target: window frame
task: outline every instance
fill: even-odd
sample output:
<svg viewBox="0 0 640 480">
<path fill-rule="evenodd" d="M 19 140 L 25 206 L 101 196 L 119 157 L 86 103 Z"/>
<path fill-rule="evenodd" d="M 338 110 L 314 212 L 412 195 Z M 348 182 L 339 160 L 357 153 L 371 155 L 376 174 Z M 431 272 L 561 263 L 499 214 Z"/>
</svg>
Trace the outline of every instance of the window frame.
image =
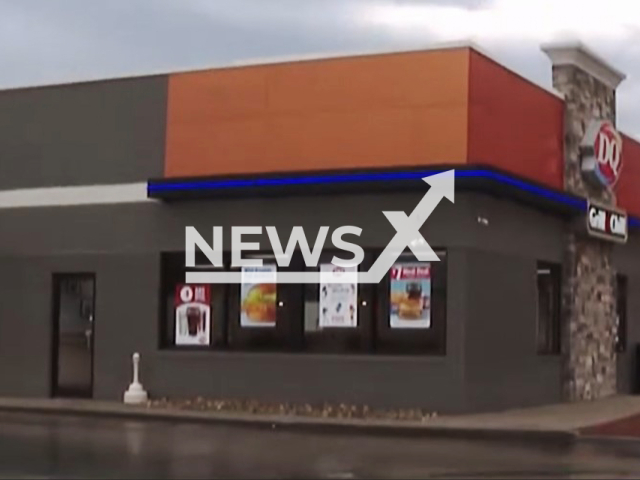
<svg viewBox="0 0 640 480">
<path fill-rule="evenodd" d="M 560 263 L 545 261 L 537 261 L 535 281 L 536 301 L 535 306 L 536 310 L 536 354 L 542 356 L 557 356 L 561 354 L 562 347 L 562 267 Z M 551 298 L 553 302 L 549 319 L 550 323 L 545 332 L 547 332 L 543 346 L 540 340 L 541 327 L 540 294 L 541 294 L 540 281 L 542 271 L 547 271 L 550 278 L 550 284 L 553 290 Z"/>
<path fill-rule="evenodd" d="M 386 274 L 384 278 L 376 287 L 376 306 L 374 344 L 374 351 L 375 355 L 408 356 L 443 357 L 447 355 L 447 341 L 448 335 L 447 328 L 448 316 L 447 312 L 448 290 L 448 253 L 446 249 L 433 249 L 441 260 L 434 262 L 419 262 L 410 250 L 405 250 L 394 263 L 430 263 L 432 268 L 430 305 L 432 320 L 430 328 L 426 329 L 393 329 L 390 325 L 390 290 L 391 284 L 390 271 Z"/>
<path fill-rule="evenodd" d="M 258 353 L 269 352 L 292 352 L 300 350 L 298 328 L 295 321 L 295 311 L 299 309 L 298 299 L 296 294 L 295 285 L 283 283 L 276 283 L 276 325 L 272 327 L 242 327 L 241 322 L 241 284 L 234 284 L 228 285 L 227 305 L 227 323 L 226 336 L 227 350 L 232 351 Z M 289 267 L 280 268 L 272 251 L 263 250 L 243 254 L 243 258 L 259 258 L 263 260 L 263 264 L 276 264 L 276 272 L 295 271 L 296 267 L 294 260 L 295 252 Z M 228 252 L 226 265 L 229 271 L 240 271 L 241 267 L 230 267 L 230 253 Z"/>
<path fill-rule="evenodd" d="M 306 308 L 308 284 L 299 284 L 302 308 L 300 312 L 301 318 L 301 348 L 305 353 L 318 354 L 362 355 L 374 354 L 374 322 L 375 306 L 372 286 L 368 284 L 357 284 L 358 291 L 357 298 L 357 328 L 329 327 L 317 332 L 306 332 Z M 319 271 L 321 263 L 330 263 L 331 257 L 344 252 L 336 249 L 324 249 L 319 257 L 318 266 L 314 267 L 307 267 L 301 257 L 297 258 L 299 267 L 307 271 Z M 365 258 L 358 268 L 358 272 L 367 271 L 372 263 L 371 254 L 365 250 Z M 314 291 L 317 292 L 317 299 L 319 304 L 319 292 L 320 284 L 313 284 Z M 330 344 L 333 339 L 338 339 L 338 344 Z"/>
<path fill-rule="evenodd" d="M 177 345 L 175 341 L 175 331 L 176 325 L 174 297 L 176 285 L 184 282 L 186 272 L 193 270 L 184 266 L 185 252 L 177 251 L 165 251 L 160 253 L 160 285 L 159 289 L 160 303 L 160 317 L 158 341 L 159 350 L 194 351 L 219 351 L 226 348 L 226 333 L 228 322 L 228 284 L 215 284 L 209 285 L 211 292 L 211 301 L 210 336 L 208 345 Z M 207 268 L 198 268 L 197 271 L 219 271 L 223 269 L 207 266 Z M 223 300 L 216 302 L 215 298 Z M 196 257 L 202 259 L 204 256 Z"/>
<path fill-rule="evenodd" d="M 432 272 L 431 287 L 431 307 L 432 323 L 430 328 L 424 330 L 421 341 L 415 346 L 410 341 L 407 349 L 406 338 L 415 337 L 416 329 L 390 329 L 389 324 L 389 305 L 390 271 L 379 284 L 358 284 L 358 333 L 360 338 L 355 340 L 356 348 L 347 348 L 343 345 L 331 345 L 331 338 L 349 337 L 353 330 L 342 328 L 329 328 L 316 337 L 320 339 L 315 346 L 310 346 L 305 329 L 305 316 L 306 284 L 277 284 L 277 314 L 276 327 L 250 328 L 240 326 L 240 284 L 229 284 L 211 285 L 211 336 L 209 345 L 175 345 L 175 308 L 172 304 L 176 283 L 184 283 L 184 274 L 192 269 L 184 267 L 184 251 L 163 251 L 160 255 L 160 271 L 159 294 L 160 301 L 158 347 L 162 351 L 190 351 L 266 353 L 292 353 L 382 356 L 388 355 L 445 356 L 447 349 L 447 318 L 448 274 L 447 250 L 436 249 L 441 261 L 431 263 Z M 319 269 L 319 267 L 306 268 L 301 252 L 296 250 L 288 267 L 284 268 L 277 267 L 277 271 L 295 271 Z M 359 271 L 368 271 L 383 249 L 365 249 L 365 258 L 359 267 Z M 245 257 L 262 258 L 277 264 L 272 251 L 255 251 Z M 318 263 L 327 263 L 338 250 L 328 249 L 322 252 Z M 221 268 L 209 267 L 203 254 L 197 257 L 197 262 L 205 265 L 197 271 L 220 271 Z M 397 261 L 417 262 L 412 253 L 408 249 L 399 256 Z M 224 271 L 238 271 L 230 268 L 230 252 L 224 252 Z M 383 338 L 380 332 L 385 329 L 381 322 L 386 322 L 388 331 L 394 333 Z"/>
</svg>

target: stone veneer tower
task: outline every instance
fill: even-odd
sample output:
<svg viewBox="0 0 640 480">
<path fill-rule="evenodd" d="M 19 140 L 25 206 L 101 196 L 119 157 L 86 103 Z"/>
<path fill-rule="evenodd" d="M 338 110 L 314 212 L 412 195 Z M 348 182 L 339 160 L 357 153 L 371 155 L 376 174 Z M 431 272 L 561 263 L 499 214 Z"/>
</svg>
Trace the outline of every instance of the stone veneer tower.
<svg viewBox="0 0 640 480">
<path fill-rule="evenodd" d="M 576 228 L 567 232 L 566 252 L 563 273 L 563 390 L 566 400 L 573 401 L 587 400 L 605 397 L 616 392 L 616 360 L 615 341 L 616 327 L 615 274 L 611 262 L 611 247 L 608 243 L 587 237 Z M 615 126 L 616 112 L 616 88 L 625 77 L 580 43 L 543 45 L 542 49 L 551 59 L 553 67 L 553 85 L 565 98 L 564 145 L 564 187 L 568 191 L 607 205 L 615 205 L 616 200 L 615 193 L 604 188 L 599 189 L 584 180 L 581 171 L 579 146 L 590 120 L 611 120 Z"/>
</svg>

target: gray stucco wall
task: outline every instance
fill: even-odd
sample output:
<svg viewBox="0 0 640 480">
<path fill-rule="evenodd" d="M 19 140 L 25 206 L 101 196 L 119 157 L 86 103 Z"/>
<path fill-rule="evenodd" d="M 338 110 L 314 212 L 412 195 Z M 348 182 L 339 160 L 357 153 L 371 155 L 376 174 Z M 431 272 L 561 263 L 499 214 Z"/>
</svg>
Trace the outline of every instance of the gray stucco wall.
<svg viewBox="0 0 640 480">
<path fill-rule="evenodd" d="M 206 394 L 231 398 L 258 398 L 273 401 L 314 402 L 342 402 L 374 406 L 425 407 L 438 411 L 464 411 L 461 372 L 461 340 L 466 306 L 457 300 L 464 283 L 454 280 L 448 291 L 447 356 L 407 356 L 264 353 L 197 353 L 162 351 L 156 353 L 151 381 L 152 388 L 157 392 L 172 396 L 199 395 Z M 464 268 L 464 256 L 454 249 L 448 256 L 448 276 L 458 280 Z"/>
<path fill-rule="evenodd" d="M 362 227 L 361 245 L 366 246 L 385 246 L 395 231 L 381 212 L 385 210 L 412 211 L 421 197 L 421 193 L 412 193 L 282 197 L 208 201 L 194 201 L 171 204 L 155 202 L 116 205 L 4 209 L 0 211 L 0 252 L 17 255 L 101 252 L 154 252 L 184 249 L 184 226 L 195 226 L 204 238 L 210 238 L 213 225 L 223 226 L 225 246 L 230 242 L 230 226 L 255 225 L 274 225 L 283 240 L 289 237 L 292 225 L 302 225 L 311 239 L 323 225 L 335 228 L 345 225 L 356 225 Z M 444 200 L 425 224 L 422 231 L 432 246 L 466 246 L 475 244 L 472 237 L 475 220 L 468 213 L 468 202 L 464 195 L 459 195 L 455 205 Z M 265 246 L 269 246 L 267 236 L 263 235 L 261 240 Z"/>
<path fill-rule="evenodd" d="M 536 350 L 536 311 L 537 307 L 536 260 L 522 256 L 508 255 L 497 252 L 475 252 L 468 252 L 469 313 L 465 326 L 465 365 L 464 374 L 467 405 L 470 410 L 476 411 L 559 402 L 561 398 L 561 360 L 559 355 L 539 355 Z"/>
<path fill-rule="evenodd" d="M 145 386 L 152 395 L 181 397 L 195 395 L 289 401 L 348 401 L 373 405 L 429 406 L 438 410 L 459 409 L 462 395 L 459 365 L 456 360 L 460 355 L 459 341 L 464 316 L 463 305 L 450 298 L 448 347 L 452 353 L 446 357 L 397 357 L 267 353 L 157 351 L 159 307 L 159 258 L 155 255 L 134 254 L 69 255 L 46 258 L 0 259 L 9 268 L 0 271 L 0 381 L 0 395 L 41 397 L 50 395 L 51 335 L 51 281 L 53 273 L 96 272 L 94 397 L 100 399 L 118 400 L 130 380 L 130 354 L 138 350 L 143 357 L 142 374 Z M 458 257 L 454 253 L 448 260 L 453 273 L 460 268 Z"/>
<path fill-rule="evenodd" d="M 412 210 L 422 194 L 418 193 L 206 201 L 180 203 L 0 210 L 0 359 L 12 359 L 0 363 L 0 395 L 49 395 L 52 276 L 53 272 L 96 272 L 95 397 L 118 400 L 130 380 L 130 354 L 137 349 L 143 355 L 143 381 L 153 396 L 207 395 L 297 401 L 343 401 L 382 406 L 421 406 L 444 412 L 491 409 L 507 405 L 553 402 L 559 394 L 552 378 L 559 378 L 559 365 L 555 358 L 542 358 L 535 355 L 535 260 L 559 260 L 562 222 L 507 201 L 459 192 L 454 206 L 444 200 L 421 230 L 432 246 L 448 248 L 447 333 L 447 355 L 443 357 L 411 356 L 406 357 L 268 353 L 182 352 L 158 350 L 160 251 L 183 249 L 185 225 L 195 225 L 204 236 L 215 225 L 276 225 L 288 236 L 291 225 L 300 224 L 312 231 L 322 225 L 356 224 L 364 229 L 362 245 L 383 247 L 394 232 L 382 215 L 383 210 Z M 478 214 L 490 220 L 487 227 L 477 221 Z"/>
<path fill-rule="evenodd" d="M 96 398 L 118 398 L 130 380 L 130 353 L 139 347 L 142 354 L 152 353 L 152 339 L 156 332 L 156 322 L 147 320 L 157 318 L 157 283 L 159 276 L 159 266 L 155 255 L 92 255 L 88 254 L 35 257 L 0 257 L 0 359 L 0 396 L 49 396 L 51 386 L 52 326 L 52 273 L 96 272 L 95 358 L 94 369 Z"/>
<path fill-rule="evenodd" d="M 0 189 L 69 185 L 105 184 L 146 180 L 151 177 L 163 176 L 164 160 L 167 85 L 167 78 L 160 76 L 48 87 L 0 91 L 0 185 Z"/>
<path fill-rule="evenodd" d="M 475 244 L 467 249 L 467 315 L 465 323 L 464 376 L 466 407 L 472 411 L 492 410 L 511 407 L 515 405 L 524 406 L 556 402 L 561 400 L 561 360 L 559 355 L 541 356 L 536 352 L 537 303 L 536 264 L 538 260 L 561 262 L 564 223 L 560 220 L 530 209 L 523 208 L 511 202 L 476 195 L 471 202 L 473 213 L 488 219 L 488 226 L 476 223 Z"/>
<path fill-rule="evenodd" d="M 184 225 L 195 225 L 205 236 L 213 225 L 270 224 L 285 230 L 298 223 L 312 231 L 322 225 L 356 224 L 364 228 L 363 244 L 383 246 L 395 232 L 381 214 L 382 210 L 412 210 L 421 194 L 355 196 L 264 199 L 187 203 L 171 205 L 154 204 L 1 210 L 0 215 L 0 260 L 11 267 L 0 271 L 0 281 L 13 287 L 0 293 L 3 308 L 0 312 L 0 358 L 14 358 L 19 368 L 0 366 L 0 394 L 45 396 L 49 394 L 52 276 L 54 272 L 96 272 L 95 398 L 119 399 L 130 378 L 130 354 L 137 349 L 143 355 L 143 381 L 153 396 L 181 396 L 190 394 L 320 402 L 341 400 L 374 405 L 428 406 L 441 411 L 462 409 L 461 338 L 466 305 L 457 299 L 464 286 L 464 256 L 457 253 L 456 238 L 466 242 L 464 198 L 455 206 L 444 204 L 424 228 L 433 245 L 449 245 L 448 265 L 451 282 L 448 290 L 447 357 L 395 357 L 292 354 L 158 351 L 160 251 L 184 248 Z M 12 337 L 23 334 L 23 324 L 9 320 L 17 311 L 10 299 L 26 304 L 28 333 L 39 338 L 33 346 L 26 337 L 17 343 Z M 28 381 L 19 380 L 22 375 L 28 375 Z M 459 218 L 450 222 L 451 215 Z"/>
<path fill-rule="evenodd" d="M 613 253 L 613 264 L 616 271 L 627 276 L 628 281 L 627 314 L 627 344 L 625 353 L 618 353 L 617 370 L 618 391 L 625 393 L 637 393 L 638 381 L 637 377 L 639 373 L 636 368 L 637 354 L 636 350 L 640 342 L 640 239 L 632 234 L 627 245 L 615 247 Z"/>
</svg>

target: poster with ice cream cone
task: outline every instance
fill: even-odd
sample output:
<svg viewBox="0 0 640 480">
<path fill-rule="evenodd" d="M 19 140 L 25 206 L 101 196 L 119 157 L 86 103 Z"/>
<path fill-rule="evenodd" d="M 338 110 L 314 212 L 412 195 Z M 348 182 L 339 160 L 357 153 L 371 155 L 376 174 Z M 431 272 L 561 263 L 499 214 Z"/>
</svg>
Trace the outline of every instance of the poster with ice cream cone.
<svg viewBox="0 0 640 480">
<path fill-rule="evenodd" d="M 319 310 L 319 324 L 320 328 L 352 328 L 357 327 L 357 305 L 358 297 L 357 284 L 355 280 L 357 277 L 357 267 L 342 267 L 331 264 L 321 264 L 320 269 L 321 277 Z M 345 283 L 337 283 L 335 283 L 344 277 Z"/>
</svg>

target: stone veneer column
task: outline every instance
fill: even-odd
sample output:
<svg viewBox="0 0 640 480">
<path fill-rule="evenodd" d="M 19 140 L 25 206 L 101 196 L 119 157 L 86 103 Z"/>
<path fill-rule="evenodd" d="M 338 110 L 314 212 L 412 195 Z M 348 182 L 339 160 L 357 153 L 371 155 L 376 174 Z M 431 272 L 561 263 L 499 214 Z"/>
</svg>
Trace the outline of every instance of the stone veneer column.
<svg viewBox="0 0 640 480">
<path fill-rule="evenodd" d="M 616 365 L 615 336 L 616 326 L 615 273 L 611 264 L 611 247 L 608 243 L 591 238 L 570 228 L 567 233 L 565 262 L 563 270 L 563 392 L 566 400 L 575 401 L 597 399 L 616 393 Z M 615 89 L 625 77 L 581 44 L 547 44 L 541 48 L 551 59 L 553 66 L 553 87 L 565 96 L 564 167 L 564 184 L 567 191 L 583 196 L 607 205 L 615 205 L 616 199 L 613 192 L 595 187 L 585 181 L 581 173 L 580 150 L 579 146 L 590 120 L 605 119 L 615 123 Z"/>
</svg>

